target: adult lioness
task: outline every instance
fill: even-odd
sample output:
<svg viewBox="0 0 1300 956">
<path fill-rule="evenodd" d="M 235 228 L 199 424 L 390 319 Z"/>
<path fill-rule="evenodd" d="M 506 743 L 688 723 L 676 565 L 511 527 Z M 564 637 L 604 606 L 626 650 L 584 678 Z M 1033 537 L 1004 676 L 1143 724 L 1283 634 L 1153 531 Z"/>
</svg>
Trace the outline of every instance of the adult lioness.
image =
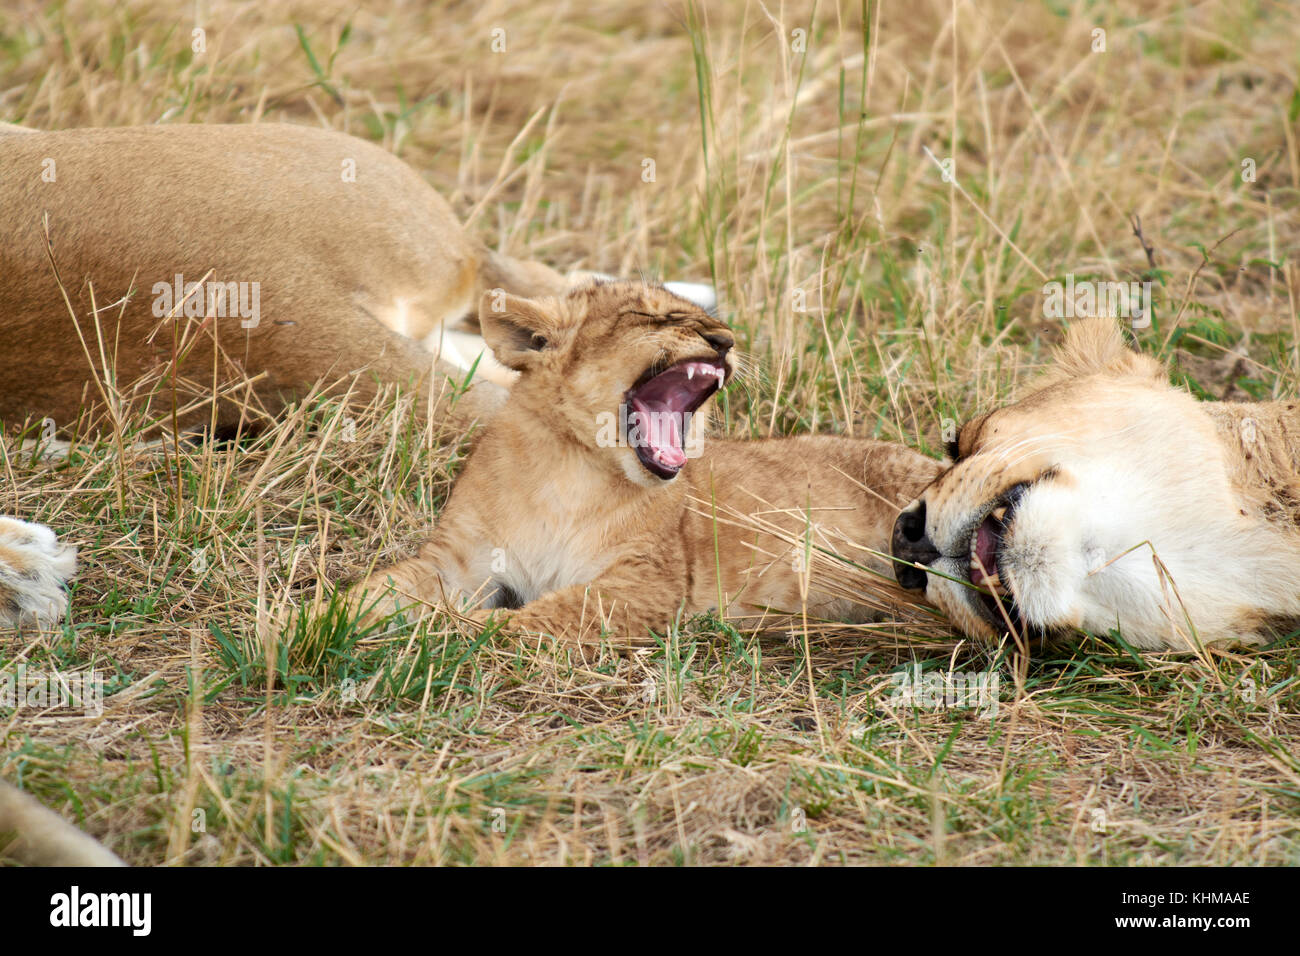
<svg viewBox="0 0 1300 956">
<path fill-rule="evenodd" d="M 529 296 L 567 289 L 565 278 L 544 265 L 500 256 L 466 234 L 443 198 L 400 160 L 378 146 L 338 133 L 287 124 L 157 126 L 41 132 L 0 128 L 0 356 L 0 422 L 49 418 L 62 429 L 91 405 L 120 402 L 144 404 L 162 369 L 176 380 L 186 422 L 209 423 L 214 389 L 251 377 L 255 397 L 269 416 L 322 380 L 334 383 L 363 368 L 367 370 L 352 386 L 363 398 L 377 380 L 399 383 L 461 375 L 478 356 L 474 337 L 448 341 L 444 327 L 474 312 L 482 290 L 497 288 Z M 218 404 L 218 426 L 237 423 L 246 394 L 237 388 Z M 181 341 L 197 341 L 172 370 L 173 329 Z M 70 300 L 65 301 L 51 267 L 51 253 Z M 158 418 L 170 404 L 170 386 L 165 399 L 152 402 Z M 492 405 L 501 397 L 488 389 L 475 397 Z"/>
<path fill-rule="evenodd" d="M 444 199 L 401 160 L 373 144 L 340 133 L 286 124 L 153 126 L 42 132 L 0 123 L 0 356 L 0 420 L 49 419 L 62 428 L 102 401 L 140 403 L 173 366 L 186 421 L 209 423 L 214 387 L 253 378 L 253 392 L 270 416 L 321 381 L 339 382 L 358 369 L 367 373 L 347 386 L 364 399 L 376 382 L 442 381 L 476 367 L 480 377 L 504 386 L 514 377 L 483 355 L 481 338 L 456 323 L 474 318 L 484 289 L 536 296 L 562 292 L 573 283 L 547 266 L 495 253 L 465 232 Z M 218 426 L 236 423 L 247 396 L 237 388 L 218 403 Z M 502 392 L 489 386 L 471 392 L 465 407 L 476 415 L 498 405 Z M 173 362 L 173 328 L 178 331 L 183 358 Z M 66 287 L 67 301 L 54 277 L 51 256 Z"/>
<path fill-rule="evenodd" d="M 1040 636 L 1076 627 L 1099 632 L 1118 627 L 1128 642 L 1143 649 L 1184 649 L 1217 642 L 1257 643 L 1300 621 L 1300 401 L 1257 403 L 1200 402 L 1171 385 L 1160 362 L 1129 350 L 1115 321 L 1095 318 L 1072 325 L 1054 366 L 1021 400 L 965 423 L 949 451 L 952 463 L 899 517 L 892 540 L 899 584 L 924 591 L 970 636 L 993 637 L 1012 628 Z"/>
<path fill-rule="evenodd" d="M 511 627 L 578 641 L 596 640 L 603 630 L 621 643 L 636 643 L 689 614 L 721 606 L 733 612 L 801 611 L 804 547 L 832 549 L 887 573 L 887 566 L 868 552 L 885 550 L 897 510 L 937 473 L 938 464 L 900 445 L 825 436 L 752 441 L 702 441 L 706 406 L 734 372 L 733 336 L 724 324 L 664 288 L 624 282 L 597 282 L 559 298 L 482 300 L 479 326 L 499 361 L 521 373 L 506 403 L 479 439 L 428 542 L 415 557 L 377 572 L 360 589 L 365 602 L 383 594 L 375 614 L 397 606 L 479 599 L 489 608 L 508 608 Z M 849 617 L 863 608 L 812 581 L 805 607 L 816 617 Z M 766 528 L 754 531 L 754 515 Z"/>
</svg>

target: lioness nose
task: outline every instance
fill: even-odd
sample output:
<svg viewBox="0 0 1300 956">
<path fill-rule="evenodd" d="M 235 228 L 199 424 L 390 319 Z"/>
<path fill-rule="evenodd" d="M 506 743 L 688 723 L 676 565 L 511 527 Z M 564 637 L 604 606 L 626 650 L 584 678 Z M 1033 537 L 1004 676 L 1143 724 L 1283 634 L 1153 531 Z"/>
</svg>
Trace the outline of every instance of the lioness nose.
<svg viewBox="0 0 1300 956">
<path fill-rule="evenodd" d="M 894 564 L 896 579 L 901 587 L 910 590 L 924 590 L 926 586 L 926 572 L 910 565 L 916 564 L 929 565 L 941 555 L 925 532 L 926 505 L 923 500 L 915 503 L 899 515 L 892 534 L 891 551 L 894 557 L 903 563 Z"/>
<path fill-rule="evenodd" d="M 720 353 L 724 354 L 734 346 L 734 337 L 728 332 L 714 331 L 700 333 L 705 340 Z"/>
</svg>

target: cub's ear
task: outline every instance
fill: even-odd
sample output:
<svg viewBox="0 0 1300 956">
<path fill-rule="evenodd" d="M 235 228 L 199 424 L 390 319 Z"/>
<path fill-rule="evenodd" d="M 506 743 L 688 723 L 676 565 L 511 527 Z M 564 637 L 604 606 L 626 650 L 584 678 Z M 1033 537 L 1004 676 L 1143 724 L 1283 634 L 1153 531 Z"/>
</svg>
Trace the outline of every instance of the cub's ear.
<svg viewBox="0 0 1300 956">
<path fill-rule="evenodd" d="M 485 291 L 480 301 L 479 320 L 484 341 L 503 365 L 518 371 L 523 371 L 533 366 L 542 355 L 559 346 L 563 330 L 557 311 L 557 302 L 554 298 L 528 299 L 512 295 L 498 289 Z"/>
</svg>

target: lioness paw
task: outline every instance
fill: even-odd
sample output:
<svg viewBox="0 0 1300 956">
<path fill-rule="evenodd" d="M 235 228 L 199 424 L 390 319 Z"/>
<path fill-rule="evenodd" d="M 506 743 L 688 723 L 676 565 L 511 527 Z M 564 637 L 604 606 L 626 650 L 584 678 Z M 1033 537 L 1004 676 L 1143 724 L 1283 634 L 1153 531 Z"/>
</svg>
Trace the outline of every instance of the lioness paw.
<svg viewBox="0 0 1300 956">
<path fill-rule="evenodd" d="M 0 627 L 49 627 L 58 622 L 67 611 L 68 599 L 63 586 L 76 570 L 76 548 L 60 542 L 54 532 L 45 526 L 0 516 Z"/>
</svg>

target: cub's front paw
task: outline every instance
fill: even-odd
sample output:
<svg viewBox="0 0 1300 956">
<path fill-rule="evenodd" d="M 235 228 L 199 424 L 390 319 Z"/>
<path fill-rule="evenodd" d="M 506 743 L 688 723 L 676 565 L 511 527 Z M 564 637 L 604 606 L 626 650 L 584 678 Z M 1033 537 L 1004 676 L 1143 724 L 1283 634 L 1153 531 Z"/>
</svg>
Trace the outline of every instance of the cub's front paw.
<svg viewBox="0 0 1300 956">
<path fill-rule="evenodd" d="M 0 517 L 0 627 L 50 627 L 59 621 L 67 610 L 68 599 L 63 585 L 76 571 L 76 547 L 60 543 L 54 532 L 47 527 L 10 518 Z"/>
</svg>

